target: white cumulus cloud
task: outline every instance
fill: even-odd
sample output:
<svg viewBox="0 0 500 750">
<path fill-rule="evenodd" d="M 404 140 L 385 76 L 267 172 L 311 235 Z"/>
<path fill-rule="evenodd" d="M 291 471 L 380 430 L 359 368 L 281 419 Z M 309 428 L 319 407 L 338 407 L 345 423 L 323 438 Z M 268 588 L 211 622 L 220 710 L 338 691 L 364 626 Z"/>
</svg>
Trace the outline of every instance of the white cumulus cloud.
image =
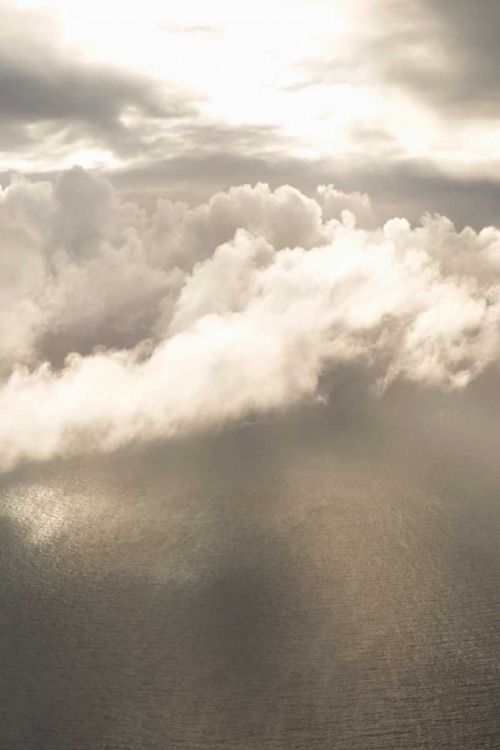
<svg viewBox="0 0 500 750">
<path fill-rule="evenodd" d="M 25 459 L 41 460 L 86 450 L 111 450 L 129 442 L 162 438 L 322 397 L 321 377 L 345 362 L 370 369 L 375 389 L 382 390 L 397 376 L 444 389 L 462 387 L 498 359 L 500 347 L 500 229 L 456 231 L 446 217 L 426 217 L 416 228 L 398 217 L 375 229 L 368 197 L 360 194 L 347 195 L 323 185 L 313 199 L 286 185 L 272 192 L 266 184 L 236 187 L 195 208 L 161 199 L 151 214 L 114 194 L 108 184 L 77 168 L 63 174 L 57 185 L 16 180 L 0 194 L 0 467 L 8 468 Z"/>
</svg>

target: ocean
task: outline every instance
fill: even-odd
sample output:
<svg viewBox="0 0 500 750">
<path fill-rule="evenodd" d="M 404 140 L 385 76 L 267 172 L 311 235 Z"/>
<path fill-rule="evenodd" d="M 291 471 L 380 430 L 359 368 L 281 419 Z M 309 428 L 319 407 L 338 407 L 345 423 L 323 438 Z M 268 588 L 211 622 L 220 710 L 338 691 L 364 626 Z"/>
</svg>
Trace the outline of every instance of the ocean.
<svg viewBox="0 0 500 750">
<path fill-rule="evenodd" d="M 377 416 L 363 416 L 348 425 L 327 409 L 309 417 L 271 418 L 204 436 L 98 456 L 58 460 L 45 465 L 22 467 L 0 478 L 0 747 L 10 750 L 222 750 L 330 750 L 449 749 L 500 747 L 500 486 L 494 438 L 477 447 L 483 433 L 476 421 L 465 436 L 450 405 L 444 413 L 435 407 L 410 429 L 403 418 L 380 423 Z"/>
</svg>

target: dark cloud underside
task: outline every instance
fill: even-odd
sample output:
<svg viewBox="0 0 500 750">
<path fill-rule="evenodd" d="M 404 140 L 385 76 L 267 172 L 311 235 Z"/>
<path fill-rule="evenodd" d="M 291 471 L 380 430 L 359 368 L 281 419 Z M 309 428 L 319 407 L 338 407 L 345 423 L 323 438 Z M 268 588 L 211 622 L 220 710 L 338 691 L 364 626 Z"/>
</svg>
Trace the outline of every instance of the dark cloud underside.
<svg viewBox="0 0 500 750">
<path fill-rule="evenodd" d="M 78 146 L 83 143 L 91 147 L 103 147 L 123 156 L 144 150 L 151 139 L 150 120 L 157 121 L 154 137 L 161 129 L 158 122 L 196 116 L 196 107 L 192 100 L 138 73 L 123 70 L 107 65 L 81 60 L 70 50 L 66 50 L 43 31 L 37 31 L 30 14 L 26 11 L 26 27 L 20 21 L 25 14 L 2 9 L 2 27 L 0 31 L 0 149 L 31 148 L 49 138 L 57 139 L 60 146 Z M 125 119 L 128 115 L 133 117 L 130 123 Z"/>
<path fill-rule="evenodd" d="M 411 159 L 389 160 L 371 159 L 303 160 L 278 153 L 265 156 L 247 156 L 236 150 L 214 151 L 210 153 L 196 152 L 109 172 L 108 177 L 119 190 L 136 196 L 159 191 L 172 197 L 178 197 L 193 203 L 207 200 L 216 190 L 225 190 L 235 183 L 254 183 L 265 180 L 274 188 L 286 182 L 311 195 L 319 184 L 332 183 L 346 192 L 359 191 L 369 193 L 378 218 L 382 222 L 398 214 L 416 222 L 425 212 L 438 213 L 448 216 L 460 227 L 468 224 L 476 228 L 491 224 L 497 225 L 500 219 L 500 182 L 488 178 L 451 176 L 440 170 L 427 160 Z"/>
<path fill-rule="evenodd" d="M 393 29 L 367 46 L 365 51 L 374 61 L 388 83 L 397 83 L 409 92 L 422 98 L 446 116 L 462 119 L 496 118 L 500 112 L 500 84 L 497 72 L 500 61 L 498 34 L 500 26 L 500 5 L 494 0 L 482 0 L 473 4 L 465 0 L 417 0 L 413 2 L 404 0 L 388 5 L 393 11 L 391 18 Z"/>
</svg>

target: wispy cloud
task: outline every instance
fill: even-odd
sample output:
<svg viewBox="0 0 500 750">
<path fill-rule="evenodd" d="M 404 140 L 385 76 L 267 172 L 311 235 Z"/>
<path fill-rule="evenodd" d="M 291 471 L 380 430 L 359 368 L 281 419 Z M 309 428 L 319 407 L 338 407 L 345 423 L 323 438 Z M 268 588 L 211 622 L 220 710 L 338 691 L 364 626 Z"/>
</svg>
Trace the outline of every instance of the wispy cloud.
<svg viewBox="0 0 500 750">
<path fill-rule="evenodd" d="M 179 34 L 198 34 L 211 36 L 212 35 L 218 36 L 223 32 L 215 26 L 198 24 L 184 25 L 180 25 L 161 23 L 157 26 L 168 33 Z"/>
</svg>

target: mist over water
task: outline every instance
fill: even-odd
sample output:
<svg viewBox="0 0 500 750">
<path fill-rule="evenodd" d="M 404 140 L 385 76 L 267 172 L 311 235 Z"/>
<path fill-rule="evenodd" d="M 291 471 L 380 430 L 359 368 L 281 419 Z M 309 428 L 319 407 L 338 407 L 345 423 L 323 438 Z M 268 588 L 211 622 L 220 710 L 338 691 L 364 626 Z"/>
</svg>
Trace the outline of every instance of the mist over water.
<svg viewBox="0 0 500 750">
<path fill-rule="evenodd" d="M 218 434 L 105 457 L 81 459 L 21 469 L 2 478 L 0 534 L 1 655 L 0 744 L 10 750 L 125 748 L 342 748 L 350 749 L 496 747 L 499 728 L 500 596 L 498 472 L 494 460 L 494 438 L 485 428 L 476 398 L 472 419 L 466 399 L 440 397 L 440 404 L 404 393 L 385 404 L 352 403 L 251 424 Z M 411 431 L 404 424 L 404 404 L 413 417 Z"/>
</svg>

